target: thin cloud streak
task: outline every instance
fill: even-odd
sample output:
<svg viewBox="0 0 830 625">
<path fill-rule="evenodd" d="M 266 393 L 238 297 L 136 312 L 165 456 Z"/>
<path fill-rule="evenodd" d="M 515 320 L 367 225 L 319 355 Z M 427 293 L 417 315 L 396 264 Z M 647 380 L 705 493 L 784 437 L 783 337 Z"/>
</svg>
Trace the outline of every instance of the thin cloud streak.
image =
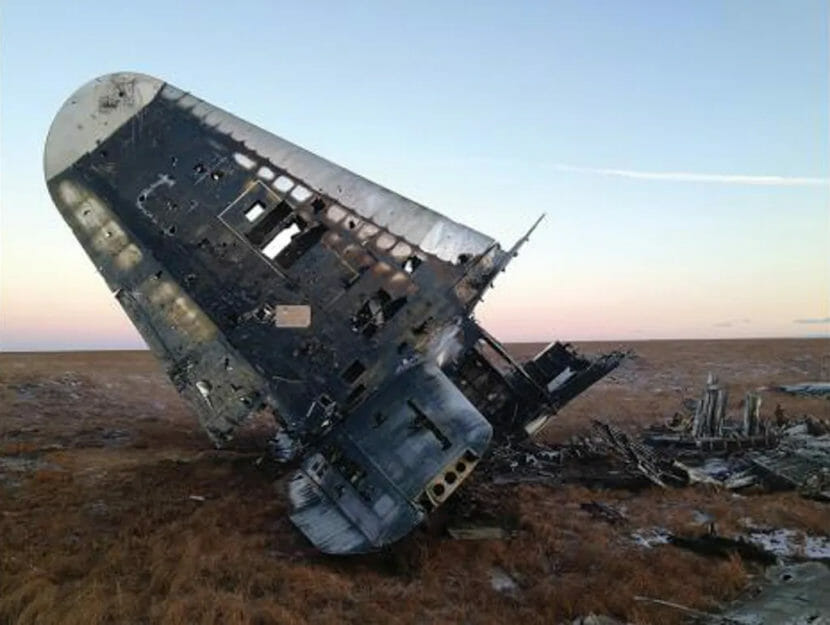
<svg viewBox="0 0 830 625">
<path fill-rule="evenodd" d="M 580 167 L 563 164 L 556 164 L 555 169 L 559 171 L 619 177 L 644 180 L 730 184 L 768 186 L 830 186 L 830 179 L 814 177 L 800 177 L 765 175 L 718 174 L 708 173 L 680 172 L 660 172 L 605 168 Z"/>
</svg>

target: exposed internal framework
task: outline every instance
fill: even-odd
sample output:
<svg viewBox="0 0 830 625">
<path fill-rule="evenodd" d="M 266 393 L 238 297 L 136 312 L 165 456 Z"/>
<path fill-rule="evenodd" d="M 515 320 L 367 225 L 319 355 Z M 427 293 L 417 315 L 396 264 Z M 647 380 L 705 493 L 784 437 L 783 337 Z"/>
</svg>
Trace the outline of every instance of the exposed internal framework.
<svg viewBox="0 0 830 625">
<path fill-rule="evenodd" d="M 44 162 L 47 185 L 57 207 L 154 353 L 162 359 L 176 388 L 191 402 L 210 437 L 221 445 L 252 412 L 271 411 L 280 427 L 273 444 L 278 457 L 299 463 L 290 485 L 293 521 L 318 548 L 331 553 L 356 553 L 378 548 L 405 535 L 459 486 L 486 452 L 492 437 L 526 436 L 538 430 L 557 409 L 616 366 L 621 354 L 613 353 L 591 362 L 557 342 L 526 363 L 518 363 L 472 319 L 473 307 L 518 249 L 505 251 L 493 239 L 400 196 L 157 79 L 142 74 L 124 73 L 103 76 L 81 87 L 58 112 L 47 138 Z"/>
</svg>

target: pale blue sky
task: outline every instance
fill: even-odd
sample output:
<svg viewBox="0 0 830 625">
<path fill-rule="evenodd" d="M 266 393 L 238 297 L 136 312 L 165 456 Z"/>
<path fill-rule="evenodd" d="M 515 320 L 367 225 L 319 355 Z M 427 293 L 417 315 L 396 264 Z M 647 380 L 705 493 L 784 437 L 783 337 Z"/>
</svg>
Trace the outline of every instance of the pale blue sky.
<svg viewBox="0 0 830 625">
<path fill-rule="evenodd" d="M 450 3 L 108 2 L 9 2 L 2 4 L 0 31 L 0 346 L 9 349 L 138 346 L 140 341 L 51 204 L 41 174 L 43 141 L 55 112 L 74 90 L 94 76 L 121 69 L 152 74 L 511 245 L 542 211 L 549 216 L 482 306 L 480 317 L 491 330 L 506 340 L 826 335 L 830 324 L 794 322 L 830 318 L 830 189 L 828 182 L 828 2 L 811 1 Z"/>
</svg>

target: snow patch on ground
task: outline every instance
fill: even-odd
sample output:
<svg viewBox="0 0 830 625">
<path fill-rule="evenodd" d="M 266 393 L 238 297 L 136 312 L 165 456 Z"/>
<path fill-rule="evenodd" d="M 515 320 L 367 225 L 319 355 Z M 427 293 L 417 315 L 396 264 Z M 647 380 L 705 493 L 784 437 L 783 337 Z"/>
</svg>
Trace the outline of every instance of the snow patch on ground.
<svg viewBox="0 0 830 625">
<path fill-rule="evenodd" d="M 632 540 L 638 545 L 645 548 L 651 548 L 655 546 L 669 543 L 670 533 L 665 528 L 656 527 L 652 528 L 644 528 L 636 531 L 631 534 Z"/>
<path fill-rule="evenodd" d="M 743 537 L 749 541 L 780 557 L 803 557 L 811 559 L 830 559 L 830 536 L 811 536 L 797 530 L 787 529 L 777 529 L 765 531 L 755 531 L 747 534 Z"/>
</svg>

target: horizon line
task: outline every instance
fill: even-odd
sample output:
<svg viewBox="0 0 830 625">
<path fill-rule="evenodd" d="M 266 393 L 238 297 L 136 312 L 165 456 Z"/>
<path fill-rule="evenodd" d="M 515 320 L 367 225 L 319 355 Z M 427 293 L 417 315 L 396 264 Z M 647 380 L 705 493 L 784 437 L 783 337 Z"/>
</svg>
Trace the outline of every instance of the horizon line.
<svg viewBox="0 0 830 625">
<path fill-rule="evenodd" d="M 546 339 L 530 340 L 507 340 L 501 341 L 504 345 L 519 344 L 549 344 L 557 341 L 563 343 L 609 343 L 618 342 L 635 343 L 681 341 L 763 341 L 770 340 L 774 341 L 785 340 L 830 340 L 830 335 L 803 335 L 801 336 L 721 337 L 701 337 L 645 338 L 627 339 L 623 338 L 611 339 L 587 339 L 581 338 L 544 340 Z M 0 347 L 0 354 L 66 353 L 105 352 L 151 352 L 150 347 L 111 347 L 51 349 L 47 348 L 17 349 L 7 349 Z"/>
</svg>

